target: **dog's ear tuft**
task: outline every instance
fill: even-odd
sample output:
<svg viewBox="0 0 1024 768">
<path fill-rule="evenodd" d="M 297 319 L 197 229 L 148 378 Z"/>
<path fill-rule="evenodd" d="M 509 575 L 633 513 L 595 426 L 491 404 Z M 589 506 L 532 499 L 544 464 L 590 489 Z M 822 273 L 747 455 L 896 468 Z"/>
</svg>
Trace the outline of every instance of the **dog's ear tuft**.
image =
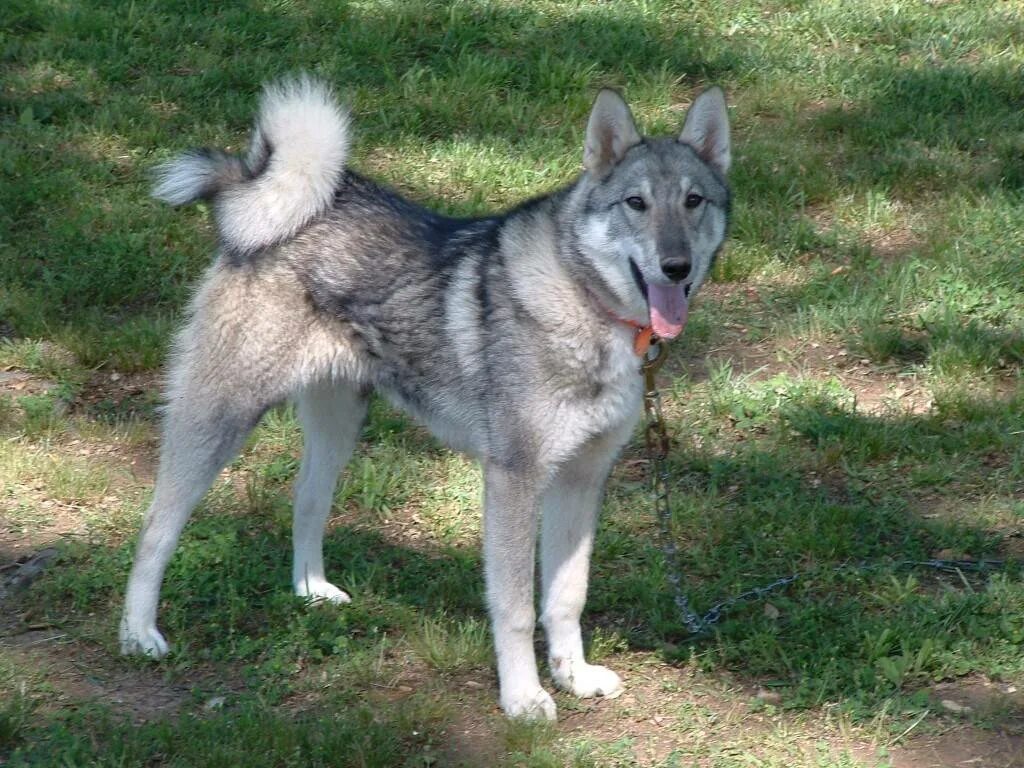
<svg viewBox="0 0 1024 768">
<path fill-rule="evenodd" d="M 615 164 L 619 162 L 630 148 L 639 143 L 641 139 L 628 106 L 619 94 L 609 89 L 602 89 L 595 100 L 588 122 L 585 141 L 583 164 L 587 171 L 598 177 L 603 177 Z"/>
<path fill-rule="evenodd" d="M 731 162 L 731 156 L 728 114 L 724 94 L 720 88 L 712 87 L 698 96 L 688 111 L 679 140 L 692 147 L 707 164 L 724 175 L 728 172 Z"/>
</svg>

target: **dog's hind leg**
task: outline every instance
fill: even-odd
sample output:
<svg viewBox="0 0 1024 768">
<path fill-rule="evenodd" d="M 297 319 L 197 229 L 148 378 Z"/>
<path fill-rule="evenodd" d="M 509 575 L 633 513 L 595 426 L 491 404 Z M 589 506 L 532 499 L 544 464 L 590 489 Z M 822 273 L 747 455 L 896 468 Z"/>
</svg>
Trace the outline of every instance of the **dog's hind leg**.
<svg viewBox="0 0 1024 768">
<path fill-rule="evenodd" d="M 315 366 L 301 367 L 302 355 L 308 344 L 308 320 L 300 292 L 283 280 L 226 268 L 218 264 L 211 269 L 195 299 L 191 319 L 179 335 L 170 370 L 159 466 L 154 495 L 143 524 L 127 589 L 120 634 L 122 652 L 162 657 L 169 646 L 157 629 L 156 614 L 164 572 L 192 510 L 211 485 L 222 467 L 234 457 L 265 410 L 299 387 L 303 375 L 312 378 Z"/>
<path fill-rule="evenodd" d="M 301 467 L 296 483 L 293 525 L 293 587 L 298 596 L 338 603 L 350 602 L 349 595 L 325 579 L 322 545 L 325 525 L 329 515 L 338 475 L 352 454 L 366 413 L 366 398 L 349 385 L 324 382 L 310 386 L 296 397 L 298 412 L 304 434 L 304 449 Z"/>
<path fill-rule="evenodd" d="M 127 589 L 120 631 L 121 651 L 126 654 L 140 653 L 158 658 L 168 653 L 168 645 L 156 626 L 157 605 L 164 572 L 190 514 L 213 482 L 221 468 L 234 457 L 248 434 L 258 421 L 266 404 L 256 404 L 249 400 L 244 404 L 215 396 L 194 376 L 189 376 L 190 381 L 174 394 L 165 411 L 160 462 L 153 499 L 145 516 Z"/>
<path fill-rule="evenodd" d="M 541 620 L 545 627 L 549 646 L 549 666 L 555 685 L 580 697 L 604 696 L 616 693 L 621 687 L 620 676 L 606 667 L 588 664 L 584 658 L 580 619 L 586 599 L 591 551 L 606 477 L 628 431 L 593 440 L 582 453 L 562 466 L 544 496 L 542 508 L 541 560 L 543 591 Z"/>
</svg>

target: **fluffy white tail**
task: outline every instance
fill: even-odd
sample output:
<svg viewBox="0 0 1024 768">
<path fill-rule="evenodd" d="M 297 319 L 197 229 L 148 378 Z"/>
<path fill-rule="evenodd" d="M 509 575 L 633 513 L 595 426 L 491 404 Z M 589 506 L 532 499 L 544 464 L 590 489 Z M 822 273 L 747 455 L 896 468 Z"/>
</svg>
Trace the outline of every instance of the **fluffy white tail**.
<svg viewBox="0 0 1024 768">
<path fill-rule="evenodd" d="M 306 76 L 265 87 L 248 154 L 244 159 L 216 151 L 195 149 L 159 167 L 153 197 L 178 206 L 200 199 L 213 199 L 218 229 L 226 246 L 244 252 L 271 245 L 291 236 L 329 206 L 345 165 L 349 144 L 349 121 L 347 113 L 339 107 L 329 88 L 321 82 Z"/>
</svg>

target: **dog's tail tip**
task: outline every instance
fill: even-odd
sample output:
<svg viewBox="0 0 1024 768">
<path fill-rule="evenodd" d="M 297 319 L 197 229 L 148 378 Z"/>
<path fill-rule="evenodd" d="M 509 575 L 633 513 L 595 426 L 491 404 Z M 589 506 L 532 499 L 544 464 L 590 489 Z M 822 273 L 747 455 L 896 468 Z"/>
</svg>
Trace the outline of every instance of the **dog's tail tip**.
<svg viewBox="0 0 1024 768">
<path fill-rule="evenodd" d="M 242 159 L 216 150 L 204 149 L 192 149 L 171 160 L 156 167 L 153 172 L 154 182 L 151 195 L 156 199 L 174 206 L 182 206 L 201 199 L 211 199 L 228 186 L 246 181 L 251 175 Z"/>
<path fill-rule="evenodd" d="M 299 75 L 270 84 L 264 89 L 249 149 L 244 159 L 216 151 L 193 150 L 157 168 L 153 197 L 177 206 L 201 199 L 216 199 L 216 221 L 225 244 L 244 251 L 277 243 L 291 236 L 330 205 L 345 168 L 350 140 L 348 116 L 326 84 L 310 75 Z"/>
</svg>

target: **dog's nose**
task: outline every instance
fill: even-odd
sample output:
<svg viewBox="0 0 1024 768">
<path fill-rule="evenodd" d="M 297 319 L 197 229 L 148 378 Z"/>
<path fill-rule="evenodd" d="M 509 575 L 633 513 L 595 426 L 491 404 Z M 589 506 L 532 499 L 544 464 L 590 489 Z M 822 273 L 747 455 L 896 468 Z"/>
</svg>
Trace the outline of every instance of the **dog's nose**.
<svg viewBox="0 0 1024 768">
<path fill-rule="evenodd" d="M 664 274 L 670 279 L 677 282 L 687 278 L 691 271 L 691 263 L 689 259 L 667 259 L 661 263 L 661 268 Z"/>
</svg>

